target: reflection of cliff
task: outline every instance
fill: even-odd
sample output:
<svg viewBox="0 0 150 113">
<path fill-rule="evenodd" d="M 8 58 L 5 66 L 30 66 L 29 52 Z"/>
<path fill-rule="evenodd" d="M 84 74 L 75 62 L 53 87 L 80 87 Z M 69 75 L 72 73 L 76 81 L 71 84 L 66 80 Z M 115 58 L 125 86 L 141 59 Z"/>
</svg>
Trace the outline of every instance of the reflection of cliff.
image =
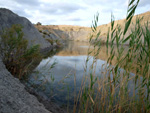
<svg viewBox="0 0 150 113">
<path fill-rule="evenodd" d="M 40 25 L 35 25 L 36 28 L 40 30 L 49 30 L 50 33 L 56 36 L 61 38 L 62 39 L 68 40 L 81 41 L 85 41 L 87 42 L 89 38 L 91 32 L 91 28 L 89 27 L 74 26 L 68 25 L 48 25 L 44 26 Z M 98 26 L 98 30 L 102 31 L 101 32 L 100 38 L 104 41 L 106 41 L 106 39 L 108 28 L 109 28 L 111 24 L 110 23 L 108 24 Z M 143 17 L 143 20 L 141 22 L 142 27 L 147 21 L 150 22 L 150 12 L 148 12 L 138 15 L 139 18 Z M 121 19 L 123 20 L 119 20 L 115 21 L 115 22 L 114 26 L 116 27 L 118 23 L 120 25 L 122 29 L 124 28 L 125 24 L 125 19 Z M 126 35 L 127 36 L 128 36 L 131 30 L 131 28 L 133 28 L 136 21 L 136 17 L 138 16 L 134 16 L 131 23 L 134 23 L 132 24 L 131 24 L 129 29 Z M 150 26 L 149 27 L 150 29 Z"/>
<path fill-rule="evenodd" d="M 87 56 L 88 52 L 88 50 L 89 44 L 85 42 L 69 42 L 67 47 L 66 47 L 61 51 L 56 54 L 56 56 L 71 56 L 69 57 L 76 56 L 85 56 L 83 55 Z M 109 45 L 108 52 L 108 56 L 106 52 L 107 52 L 107 49 L 105 45 L 104 45 L 102 46 L 101 47 L 101 48 L 97 57 L 99 59 L 105 61 L 107 61 L 111 54 L 110 55 L 111 51 L 111 47 Z M 113 64 L 111 65 L 116 65 L 117 59 L 117 50 L 116 48 L 118 47 L 115 47 L 114 50 L 116 54 L 115 55 L 111 63 Z M 124 56 L 127 52 L 128 48 L 128 46 L 124 46 L 124 50 L 125 48 L 123 55 L 123 57 L 126 57 Z M 136 71 L 133 67 L 132 72 L 134 73 Z M 136 63 L 134 64 L 135 63 L 131 64 L 135 67 L 136 67 Z M 90 56 L 94 56 L 94 54 L 90 54 Z M 123 65 L 123 64 L 126 62 L 122 62 L 122 67 Z M 93 50 L 93 47 L 91 47 L 91 50 Z M 135 58 L 134 60 L 136 60 Z"/>
<path fill-rule="evenodd" d="M 89 44 L 85 42 L 69 42 L 67 47 L 66 47 L 61 51 L 56 54 L 58 56 L 81 56 L 86 55 L 88 54 L 88 50 Z M 106 61 L 110 55 L 110 51 L 111 49 L 109 46 L 108 52 L 108 56 L 106 52 L 107 50 L 106 46 L 101 46 L 101 48 L 98 55 L 98 59 L 100 59 Z M 115 55 L 113 62 L 112 60 L 112 64 L 114 64 L 116 61 L 116 57 Z M 91 50 L 93 50 L 93 47 L 91 47 Z M 126 45 L 125 48 L 127 48 Z M 90 55 L 93 56 L 93 54 Z"/>
<path fill-rule="evenodd" d="M 63 47 L 65 48 L 56 55 L 61 56 L 76 56 L 83 55 L 87 55 L 87 50 L 89 45 L 87 44 L 89 43 L 82 42 L 84 43 L 78 42 L 69 41 L 68 45 L 65 47 Z"/>
</svg>

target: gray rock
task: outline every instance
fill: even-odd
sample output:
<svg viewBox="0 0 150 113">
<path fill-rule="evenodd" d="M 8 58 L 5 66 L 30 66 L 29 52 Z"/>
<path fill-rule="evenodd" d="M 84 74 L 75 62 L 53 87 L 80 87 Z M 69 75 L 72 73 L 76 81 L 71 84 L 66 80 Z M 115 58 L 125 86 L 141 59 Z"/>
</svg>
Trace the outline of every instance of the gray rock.
<svg viewBox="0 0 150 113">
<path fill-rule="evenodd" d="M 49 39 L 53 40 L 51 36 L 49 35 L 44 35 L 45 37 L 45 39 Z"/>
<path fill-rule="evenodd" d="M 50 37 L 54 40 L 60 40 L 62 39 L 58 37 L 54 34 L 50 34 Z"/>
<path fill-rule="evenodd" d="M 41 34 L 45 36 L 46 39 L 57 40 L 63 40 L 61 38 L 56 36 L 55 34 L 51 33 L 47 30 L 42 30 L 42 33 Z"/>
<path fill-rule="evenodd" d="M 51 33 L 47 30 L 42 30 L 43 35 L 44 34 L 48 34 L 47 35 Z"/>
<path fill-rule="evenodd" d="M 49 42 L 44 39 L 39 32 L 29 20 L 23 17 L 21 17 L 9 10 L 4 8 L 0 8 L 0 30 L 7 28 L 9 28 L 14 24 L 21 24 L 23 26 L 24 38 L 28 40 L 29 44 L 29 46 L 33 45 L 38 44 L 40 45 L 41 49 L 46 48 L 50 46 L 51 46 Z"/>
<path fill-rule="evenodd" d="M 38 101 L 36 97 L 30 94 L 25 90 L 25 86 L 16 78 L 15 78 L 8 72 L 0 57 L 0 113 L 51 113 L 47 110 L 46 110 L 44 106 L 40 103 Z M 20 17 L 9 10 L 7 9 L 0 8 L 0 30 L 11 27 L 11 25 L 16 24 L 20 24 L 23 26 L 24 38 L 28 40 L 29 44 L 29 47 L 34 44 L 40 44 L 42 50 L 43 49 L 48 48 L 52 46 L 43 38 L 42 37 L 36 28 L 34 27 L 30 21 L 23 17 Z"/>
<path fill-rule="evenodd" d="M 58 45 L 57 44 L 55 41 L 53 44 L 54 47 Z"/>
<path fill-rule="evenodd" d="M 45 108 L 42 104 L 38 102 L 37 98 L 30 94 L 24 89 L 24 85 L 22 85 L 18 79 L 13 77 L 7 70 L 1 60 L 0 58 L 0 113 L 50 113 L 49 111 L 45 109 Z"/>
</svg>

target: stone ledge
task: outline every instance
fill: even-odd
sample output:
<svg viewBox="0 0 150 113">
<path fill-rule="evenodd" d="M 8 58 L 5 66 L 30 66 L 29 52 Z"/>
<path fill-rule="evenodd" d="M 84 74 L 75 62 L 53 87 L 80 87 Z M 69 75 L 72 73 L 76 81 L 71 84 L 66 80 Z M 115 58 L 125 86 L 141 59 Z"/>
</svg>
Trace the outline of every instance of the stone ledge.
<svg viewBox="0 0 150 113">
<path fill-rule="evenodd" d="M 52 113 L 45 109 L 44 105 L 40 103 L 39 102 L 36 97 L 30 94 L 25 90 L 25 86 L 16 78 L 15 78 L 9 73 L 5 67 L 5 66 L 1 60 L 0 58 L 0 113 Z"/>
</svg>

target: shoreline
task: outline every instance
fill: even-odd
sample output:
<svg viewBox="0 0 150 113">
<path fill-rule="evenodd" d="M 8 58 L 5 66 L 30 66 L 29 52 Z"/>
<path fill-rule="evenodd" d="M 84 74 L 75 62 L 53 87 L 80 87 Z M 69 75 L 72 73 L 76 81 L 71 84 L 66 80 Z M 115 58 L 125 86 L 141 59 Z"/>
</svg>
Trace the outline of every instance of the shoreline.
<svg viewBox="0 0 150 113">
<path fill-rule="evenodd" d="M 53 113 L 65 113 L 68 112 L 64 109 L 66 108 L 61 108 L 61 107 L 51 100 L 44 96 L 45 95 L 41 93 L 43 92 L 37 92 L 34 88 L 30 87 L 23 83 L 25 86 L 25 90 L 36 97 L 40 103 L 42 103 L 47 110 Z"/>
</svg>

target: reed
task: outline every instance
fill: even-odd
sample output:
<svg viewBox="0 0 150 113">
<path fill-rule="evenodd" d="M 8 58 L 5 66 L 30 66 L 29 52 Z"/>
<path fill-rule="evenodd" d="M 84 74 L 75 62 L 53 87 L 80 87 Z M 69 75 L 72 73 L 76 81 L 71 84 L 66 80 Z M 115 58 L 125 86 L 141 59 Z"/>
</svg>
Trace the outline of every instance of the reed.
<svg viewBox="0 0 150 113">
<path fill-rule="evenodd" d="M 108 29 L 106 45 L 108 54 L 108 47 L 111 46 L 110 54 L 108 58 L 107 63 L 101 67 L 101 73 L 97 76 L 95 72 L 97 60 L 97 56 L 101 47 L 100 32 L 97 28 L 99 14 L 97 13 L 95 17 L 91 28 L 93 33 L 90 37 L 90 43 L 94 40 L 94 45 L 89 45 L 95 47 L 91 50 L 89 46 L 88 55 L 85 64 L 85 70 L 86 76 L 83 77 L 83 81 L 81 85 L 81 88 L 76 100 L 74 107 L 73 112 L 84 113 L 121 113 L 126 112 L 133 113 L 131 112 L 140 113 L 150 113 L 150 31 L 148 27 L 148 22 L 143 26 L 139 25 L 142 18 L 137 18 L 136 23 L 132 29 L 130 35 L 126 36 L 127 31 L 128 31 L 137 6 L 138 6 L 139 0 L 131 0 L 128 6 L 126 21 L 124 29 L 121 29 L 119 25 L 114 27 L 115 20 L 113 14 L 111 17 L 111 27 Z M 93 59 L 93 63 L 90 67 L 90 73 L 86 73 L 87 71 L 87 66 L 88 62 L 94 53 Z M 129 41 L 128 49 L 126 53 L 123 52 L 125 51 L 124 44 Z M 112 66 L 112 62 L 115 55 L 116 57 L 117 61 Z M 117 47 L 117 51 L 114 50 L 115 46 Z M 131 72 L 135 69 L 134 73 Z M 88 81 L 88 85 L 86 84 Z"/>
</svg>

